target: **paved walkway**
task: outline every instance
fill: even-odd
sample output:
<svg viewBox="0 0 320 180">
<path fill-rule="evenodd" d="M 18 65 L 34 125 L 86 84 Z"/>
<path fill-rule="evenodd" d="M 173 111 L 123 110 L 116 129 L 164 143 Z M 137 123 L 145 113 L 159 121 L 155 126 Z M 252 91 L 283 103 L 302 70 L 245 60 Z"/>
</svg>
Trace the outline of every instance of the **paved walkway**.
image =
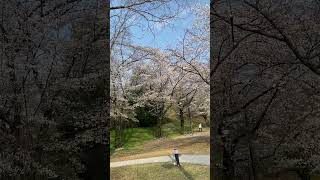
<svg viewBox="0 0 320 180">
<path fill-rule="evenodd" d="M 168 156 L 163 156 L 148 158 L 132 160 L 116 162 L 112 162 L 110 163 L 110 167 L 119 167 L 131 165 L 145 164 L 150 163 L 169 162 L 173 162 L 175 161 L 172 155 Z M 205 165 L 210 165 L 210 155 L 181 155 L 180 158 L 181 165 L 183 163 L 187 163 Z"/>
</svg>

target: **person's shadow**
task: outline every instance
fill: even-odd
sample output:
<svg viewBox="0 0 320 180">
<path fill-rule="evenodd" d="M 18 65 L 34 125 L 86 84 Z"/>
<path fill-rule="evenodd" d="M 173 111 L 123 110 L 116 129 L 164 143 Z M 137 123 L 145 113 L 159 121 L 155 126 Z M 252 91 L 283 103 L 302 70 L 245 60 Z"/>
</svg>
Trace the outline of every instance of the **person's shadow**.
<svg viewBox="0 0 320 180">
<path fill-rule="evenodd" d="M 191 174 L 186 171 L 182 166 L 178 166 L 179 170 L 182 171 L 185 176 L 188 180 L 194 180 L 194 179 Z"/>
<path fill-rule="evenodd" d="M 188 180 L 194 180 L 194 179 L 191 174 L 184 169 L 183 166 L 178 166 L 179 169 L 184 175 Z M 175 166 L 169 165 L 164 165 L 165 168 L 171 168 Z M 169 156 L 173 163 L 174 161 L 175 163 L 175 159 L 169 155 Z"/>
</svg>

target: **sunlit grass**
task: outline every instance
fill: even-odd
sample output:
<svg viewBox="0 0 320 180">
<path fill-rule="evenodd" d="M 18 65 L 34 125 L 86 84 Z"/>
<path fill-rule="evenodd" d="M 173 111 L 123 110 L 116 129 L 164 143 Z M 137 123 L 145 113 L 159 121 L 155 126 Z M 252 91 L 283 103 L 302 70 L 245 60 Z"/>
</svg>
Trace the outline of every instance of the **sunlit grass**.
<svg viewBox="0 0 320 180">
<path fill-rule="evenodd" d="M 176 113 L 172 109 L 167 115 L 163 122 L 162 129 L 162 137 L 163 138 L 159 139 L 155 136 L 157 128 L 156 127 L 150 128 L 141 128 L 143 127 L 135 128 L 128 128 L 124 130 L 123 147 L 120 149 L 116 150 L 114 146 L 115 142 L 115 133 L 112 129 L 110 136 L 111 143 L 110 147 L 112 158 L 116 157 L 129 156 L 135 154 L 141 153 L 145 153 L 145 149 L 144 145 L 149 142 L 156 142 L 161 141 L 165 139 L 173 139 L 180 136 L 184 134 L 191 134 L 191 127 L 190 120 L 185 116 L 185 124 L 184 133 L 181 132 L 180 123 Z M 210 129 L 207 127 L 205 127 L 204 122 L 202 117 L 196 117 L 192 119 L 193 124 L 192 127 L 194 132 L 198 131 L 198 124 L 201 122 L 204 128 L 203 131 L 207 131 Z M 153 154 L 157 151 L 159 151 L 161 155 L 173 150 L 170 148 L 158 146 L 155 150 L 149 151 L 146 153 Z M 199 149 L 199 144 L 189 144 L 182 147 L 180 147 L 186 150 L 186 152 L 194 152 L 193 148 Z M 200 147 L 206 146 L 200 150 L 203 154 L 204 152 L 208 153 L 209 149 L 209 144 L 202 145 L 200 141 Z M 145 155 L 148 157 L 150 155 Z"/>
<path fill-rule="evenodd" d="M 111 157 L 111 162 L 122 161 L 137 159 L 147 158 L 154 157 L 171 155 L 172 153 L 172 149 L 174 148 L 170 147 L 172 148 L 161 148 L 150 151 L 149 152 L 145 151 L 132 151 L 128 152 L 123 151 L 122 153 L 115 154 L 115 155 Z M 177 146 L 177 147 L 182 154 L 210 154 L 210 146 L 209 142 L 207 143 L 196 143 L 184 146 Z"/>
<path fill-rule="evenodd" d="M 198 165 L 184 164 L 180 167 L 175 166 L 170 163 L 157 163 L 155 164 L 149 164 L 130 166 L 115 168 L 111 168 L 111 180 L 167 180 L 171 179 L 178 180 L 192 179 L 195 180 L 209 180 L 210 178 L 209 166 Z"/>
<path fill-rule="evenodd" d="M 128 128 L 124 130 L 124 134 L 123 143 L 124 144 L 123 149 L 126 150 L 137 148 L 141 147 L 144 143 L 155 139 L 154 132 L 153 128 Z M 114 147 L 115 141 L 115 132 L 113 131 L 111 131 L 110 136 L 111 143 L 110 148 L 111 152 L 113 153 L 115 150 L 115 145 Z"/>
</svg>

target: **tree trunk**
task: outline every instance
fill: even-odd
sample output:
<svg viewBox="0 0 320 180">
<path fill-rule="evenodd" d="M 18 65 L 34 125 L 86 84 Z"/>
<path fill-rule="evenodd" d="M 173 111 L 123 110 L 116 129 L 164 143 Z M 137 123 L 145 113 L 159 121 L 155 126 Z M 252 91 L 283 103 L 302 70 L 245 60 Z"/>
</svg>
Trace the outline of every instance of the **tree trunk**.
<svg viewBox="0 0 320 180">
<path fill-rule="evenodd" d="M 121 121 L 120 119 L 120 123 L 118 123 L 115 127 L 115 148 L 121 148 L 123 145 L 123 141 L 122 136 L 123 138 L 123 133 Z"/>
<path fill-rule="evenodd" d="M 192 121 L 190 108 L 188 106 L 188 115 L 190 122 L 191 134 L 193 134 L 193 122 Z"/>
<path fill-rule="evenodd" d="M 205 125 L 208 126 L 209 125 L 207 115 L 202 115 L 203 119 L 204 117 Z"/>
<path fill-rule="evenodd" d="M 212 146 L 211 145 L 210 152 L 210 173 L 212 177 L 213 180 L 223 180 L 224 175 L 223 166 L 223 160 L 222 162 L 223 156 L 223 149 L 224 149 L 221 137 L 219 134 L 220 118 L 218 114 L 219 113 L 213 113 L 213 114 L 210 119 L 211 119 L 212 123 L 209 124 L 211 125 L 210 132 L 210 142 Z M 211 107 L 209 107 L 213 109 L 212 110 L 211 112 L 215 112 L 212 105 Z"/>
<path fill-rule="evenodd" d="M 311 180 L 311 177 L 309 171 L 305 169 L 300 169 L 302 170 L 298 170 L 296 171 L 301 180 Z"/>
<path fill-rule="evenodd" d="M 223 180 L 232 180 L 236 179 L 234 171 L 234 162 L 232 161 L 230 153 L 224 148 L 223 153 L 223 165 L 224 167 L 223 172 L 224 170 L 223 175 Z"/>
<path fill-rule="evenodd" d="M 185 133 L 184 132 L 184 113 L 182 108 L 180 108 L 179 111 L 180 124 L 181 128 L 181 134 Z"/>
<path fill-rule="evenodd" d="M 249 153 L 250 159 L 249 157 L 250 163 L 250 179 L 253 180 L 257 180 L 257 176 L 255 163 L 254 158 L 254 151 L 251 140 L 249 140 Z"/>
<path fill-rule="evenodd" d="M 223 180 L 224 174 L 222 163 L 223 150 L 223 146 L 221 138 L 219 134 L 219 130 L 222 125 L 222 113 L 223 109 L 222 107 L 224 101 L 220 99 L 219 94 L 213 94 L 217 89 L 221 89 L 217 85 L 221 84 L 220 79 L 216 77 L 223 76 L 221 75 L 217 74 L 216 70 L 217 66 L 217 58 L 215 58 L 214 44 L 215 40 L 213 38 L 215 37 L 214 32 L 214 23 L 213 14 L 211 14 L 214 10 L 214 0 L 210 0 L 210 109 L 211 114 L 210 119 L 210 144 L 212 145 L 210 149 L 210 173 L 211 179 L 216 180 Z"/>
<path fill-rule="evenodd" d="M 162 137 L 162 126 L 161 128 L 162 122 L 162 118 L 161 116 L 158 120 L 158 122 L 157 127 L 158 127 L 157 131 L 157 135 L 155 136 L 159 137 Z"/>
<path fill-rule="evenodd" d="M 160 138 L 161 136 L 162 138 L 162 120 L 164 116 L 163 108 L 160 113 L 159 111 L 157 122 L 157 130 L 156 128 L 155 133 L 156 137 Z"/>
<path fill-rule="evenodd" d="M 109 153 L 107 149 L 109 148 L 106 145 L 102 144 L 95 144 L 92 148 L 84 152 L 83 151 L 82 158 L 80 158 L 84 161 L 86 168 L 86 172 L 82 174 L 81 173 L 81 178 L 85 180 L 96 180 L 100 179 L 102 180 L 107 178 L 105 172 L 104 167 L 106 167 L 105 165 L 106 161 L 105 163 L 106 158 L 104 157 L 108 154 L 104 154 L 107 152 Z"/>
</svg>

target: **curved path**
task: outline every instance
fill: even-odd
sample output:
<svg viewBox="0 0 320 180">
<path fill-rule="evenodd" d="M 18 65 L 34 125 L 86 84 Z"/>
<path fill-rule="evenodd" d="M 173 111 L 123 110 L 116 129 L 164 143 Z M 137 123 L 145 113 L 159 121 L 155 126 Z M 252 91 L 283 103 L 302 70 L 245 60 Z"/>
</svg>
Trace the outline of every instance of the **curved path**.
<svg viewBox="0 0 320 180">
<path fill-rule="evenodd" d="M 110 165 L 111 169 L 113 167 L 119 167 L 131 165 L 145 164 L 150 163 L 169 162 L 173 162 L 175 161 L 173 157 L 174 156 L 167 155 L 169 156 L 163 156 L 148 158 L 132 160 L 116 162 L 111 162 Z M 210 155 L 186 155 L 184 154 L 180 156 L 180 160 L 181 164 L 183 163 L 187 163 L 205 165 L 210 165 Z"/>
</svg>

